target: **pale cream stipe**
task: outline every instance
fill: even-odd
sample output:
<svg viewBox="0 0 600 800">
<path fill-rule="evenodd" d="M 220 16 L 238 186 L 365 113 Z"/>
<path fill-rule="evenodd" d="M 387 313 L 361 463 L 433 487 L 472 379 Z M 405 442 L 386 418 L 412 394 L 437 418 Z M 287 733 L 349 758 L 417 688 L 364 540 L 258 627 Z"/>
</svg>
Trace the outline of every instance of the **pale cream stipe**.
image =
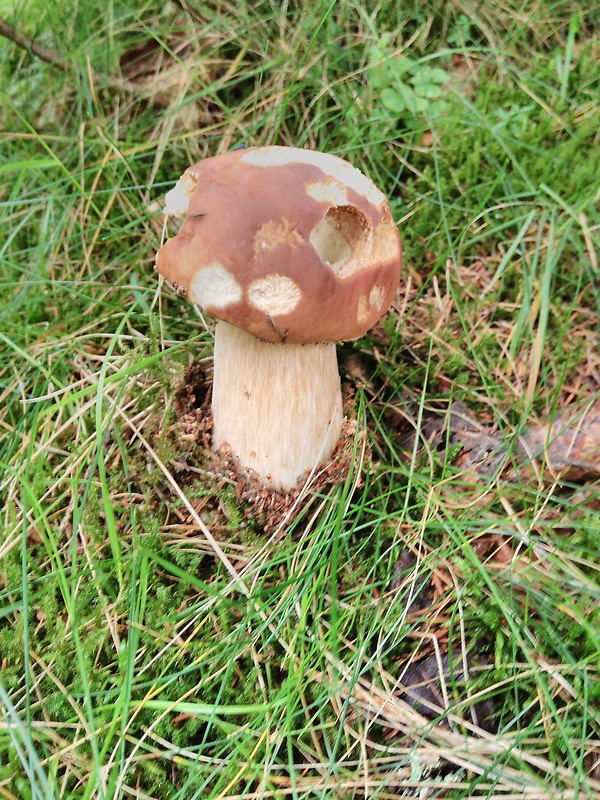
<svg viewBox="0 0 600 800">
<path fill-rule="evenodd" d="M 214 429 L 213 448 L 218 449 L 222 443 L 228 443 L 244 468 L 256 471 L 265 483 L 286 488 L 295 486 L 300 475 L 329 459 L 340 437 L 342 424 L 342 399 L 335 344 L 273 344 L 265 342 L 225 322 L 218 321 L 216 326 L 214 359 L 215 367 L 212 402 Z"/>
</svg>

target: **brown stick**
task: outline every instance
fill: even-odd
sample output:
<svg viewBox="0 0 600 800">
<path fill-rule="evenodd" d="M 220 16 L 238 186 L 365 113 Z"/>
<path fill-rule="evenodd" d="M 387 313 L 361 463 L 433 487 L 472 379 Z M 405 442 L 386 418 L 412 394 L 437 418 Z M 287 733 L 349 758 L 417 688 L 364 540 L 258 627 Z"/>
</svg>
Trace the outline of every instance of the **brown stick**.
<svg viewBox="0 0 600 800">
<path fill-rule="evenodd" d="M 15 28 L 0 17 L 0 35 L 7 38 L 33 55 L 46 62 L 54 65 L 62 69 L 66 69 L 66 64 L 59 53 L 42 45 L 36 43 L 21 33 Z"/>
</svg>

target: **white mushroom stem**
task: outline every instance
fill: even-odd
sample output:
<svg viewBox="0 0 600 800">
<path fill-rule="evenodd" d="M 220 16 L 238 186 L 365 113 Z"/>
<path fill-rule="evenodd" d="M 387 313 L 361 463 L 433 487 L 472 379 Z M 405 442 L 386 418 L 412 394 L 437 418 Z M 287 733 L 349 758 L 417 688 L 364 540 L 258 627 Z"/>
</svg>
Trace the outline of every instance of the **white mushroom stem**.
<svg viewBox="0 0 600 800">
<path fill-rule="evenodd" d="M 325 462 L 331 455 L 340 437 L 342 422 L 341 386 L 334 344 L 274 344 L 265 342 L 220 320 L 216 326 L 212 406 L 214 427 L 213 448 L 217 451 L 223 443 L 227 443 L 243 469 L 255 471 L 264 483 L 276 486 L 293 487 L 303 473 Z"/>
</svg>

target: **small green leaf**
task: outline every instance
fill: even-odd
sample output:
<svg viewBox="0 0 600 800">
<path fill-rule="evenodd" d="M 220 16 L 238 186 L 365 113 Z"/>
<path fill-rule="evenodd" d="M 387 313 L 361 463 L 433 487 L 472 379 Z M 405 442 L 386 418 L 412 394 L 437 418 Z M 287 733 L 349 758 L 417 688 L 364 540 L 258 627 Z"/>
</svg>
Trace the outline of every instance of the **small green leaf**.
<svg viewBox="0 0 600 800">
<path fill-rule="evenodd" d="M 449 107 L 445 100 L 441 99 L 436 99 L 429 103 L 429 107 L 428 114 L 431 120 L 435 120 L 441 117 L 447 113 Z"/>
<path fill-rule="evenodd" d="M 450 81 L 450 75 L 444 70 L 440 68 L 430 68 L 429 72 L 429 76 L 430 80 L 441 85 Z"/>
<path fill-rule="evenodd" d="M 414 72 L 418 65 L 416 61 L 407 57 L 397 57 L 389 62 L 390 71 L 396 79 L 400 79 L 408 73 L 410 72 Z"/>
<path fill-rule="evenodd" d="M 408 111 L 415 115 L 422 111 L 427 107 L 426 103 L 418 98 L 414 91 L 407 85 L 398 86 L 398 90 L 401 94 L 405 105 Z"/>
<path fill-rule="evenodd" d="M 377 45 L 372 45 L 368 50 L 370 63 L 377 64 L 385 59 L 385 52 Z"/>
<path fill-rule="evenodd" d="M 390 111 L 394 113 L 399 114 L 406 110 L 406 105 L 403 99 L 399 93 L 393 89 L 387 88 L 381 92 L 381 100 L 383 105 Z"/>
<path fill-rule="evenodd" d="M 415 114 L 421 113 L 427 110 L 429 103 L 425 98 L 419 97 L 416 93 L 412 93 L 413 99 L 412 106 L 409 106 L 410 110 Z"/>
<path fill-rule="evenodd" d="M 439 98 L 441 94 L 441 90 L 439 86 L 434 84 L 415 84 L 415 89 L 414 87 L 415 94 L 422 98 L 434 99 Z"/>
<path fill-rule="evenodd" d="M 380 89 L 388 84 L 385 73 L 381 65 L 376 65 L 378 66 L 373 66 L 368 69 L 368 82 L 371 87 L 375 89 Z"/>
</svg>

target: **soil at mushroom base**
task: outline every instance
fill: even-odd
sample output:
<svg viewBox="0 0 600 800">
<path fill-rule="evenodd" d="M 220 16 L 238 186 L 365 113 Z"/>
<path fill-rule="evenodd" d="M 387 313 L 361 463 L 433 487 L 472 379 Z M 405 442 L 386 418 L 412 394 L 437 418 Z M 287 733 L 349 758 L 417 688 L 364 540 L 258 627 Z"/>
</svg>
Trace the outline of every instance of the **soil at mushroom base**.
<svg viewBox="0 0 600 800">
<path fill-rule="evenodd" d="M 344 381 L 342 388 L 344 418 L 340 438 L 330 458 L 315 473 L 303 475 L 293 488 L 266 486 L 260 478 L 248 471 L 240 471 L 238 461 L 227 444 L 222 445 L 217 452 L 212 449 L 213 425 L 211 405 L 212 373 L 202 362 L 192 362 L 179 380 L 175 390 L 173 422 L 166 428 L 158 428 L 151 437 L 157 447 L 177 454 L 176 460 L 169 462 L 181 486 L 202 484 L 202 510 L 210 519 L 222 538 L 237 537 L 237 531 L 228 532 L 228 512 L 223 506 L 223 494 L 226 487 L 234 490 L 236 510 L 255 532 L 269 534 L 298 517 L 317 496 L 323 497 L 334 487 L 350 479 L 355 486 L 360 486 L 371 458 L 365 432 L 356 426 L 354 388 Z M 209 499 L 214 490 L 214 500 Z"/>
</svg>

